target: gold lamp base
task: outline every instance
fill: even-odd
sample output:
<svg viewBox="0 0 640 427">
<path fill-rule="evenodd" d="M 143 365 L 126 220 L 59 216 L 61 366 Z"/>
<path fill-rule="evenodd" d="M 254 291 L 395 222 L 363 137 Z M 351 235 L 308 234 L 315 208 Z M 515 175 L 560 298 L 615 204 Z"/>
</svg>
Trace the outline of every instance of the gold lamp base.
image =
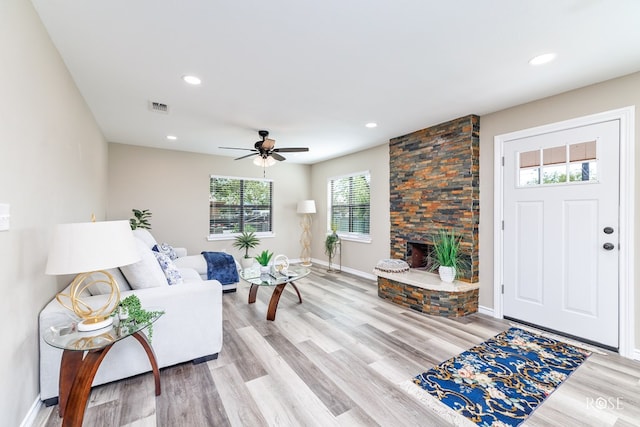
<svg viewBox="0 0 640 427">
<path fill-rule="evenodd" d="M 74 312 L 82 320 L 77 324 L 78 331 L 92 331 L 110 326 L 113 322 L 111 315 L 117 307 L 120 301 L 120 290 L 113 276 L 105 270 L 100 271 L 77 274 L 69 289 L 69 294 L 58 293 L 56 296 L 57 301 L 66 308 Z M 104 284 L 110 287 L 109 296 L 106 301 L 102 306 L 95 308 L 92 307 L 81 299 L 81 296 L 91 285 Z M 62 300 L 66 298 L 70 303 L 70 307 Z M 106 276 L 104 279 L 100 275 Z"/>
</svg>

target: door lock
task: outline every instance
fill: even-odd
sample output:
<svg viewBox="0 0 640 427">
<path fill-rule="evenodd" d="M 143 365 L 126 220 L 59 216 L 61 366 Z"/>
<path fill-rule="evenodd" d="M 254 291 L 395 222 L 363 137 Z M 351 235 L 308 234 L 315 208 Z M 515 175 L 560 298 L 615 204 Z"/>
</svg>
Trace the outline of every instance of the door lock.
<svg viewBox="0 0 640 427">
<path fill-rule="evenodd" d="M 604 243 L 603 247 L 604 249 L 609 251 L 614 249 L 615 248 L 614 244 L 607 242 L 608 243 Z"/>
<path fill-rule="evenodd" d="M 608 226 L 604 228 L 603 231 L 606 234 L 611 234 L 615 231 L 614 230 L 612 227 L 608 227 Z"/>
</svg>

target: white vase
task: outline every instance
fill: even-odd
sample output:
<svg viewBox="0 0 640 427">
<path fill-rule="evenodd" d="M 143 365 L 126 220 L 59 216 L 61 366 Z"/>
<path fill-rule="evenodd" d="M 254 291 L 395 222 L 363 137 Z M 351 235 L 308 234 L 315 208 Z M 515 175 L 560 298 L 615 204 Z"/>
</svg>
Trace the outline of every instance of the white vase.
<svg viewBox="0 0 640 427">
<path fill-rule="evenodd" d="M 248 269 L 252 267 L 254 263 L 255 260 L 252 258 L 244 258 L 244 256 L 241 260 L 241 264 L 243 268 L 244 269 Z"/>
<path fill-rule="evenodd" d="M 270 271 L 270 267 L 268 266 L 262 266 L 261 264 L 260 269 L 260 273 L 262 274 L 269 273 Z"/>
<path fill-rule="evenodd" d="M 439 266 L 438 270 L 441 281 L 448 283 L 452 283 L 455 279 L 456 274 L 456 270 L 454 267 L 446 266 Z"/>
</svg>

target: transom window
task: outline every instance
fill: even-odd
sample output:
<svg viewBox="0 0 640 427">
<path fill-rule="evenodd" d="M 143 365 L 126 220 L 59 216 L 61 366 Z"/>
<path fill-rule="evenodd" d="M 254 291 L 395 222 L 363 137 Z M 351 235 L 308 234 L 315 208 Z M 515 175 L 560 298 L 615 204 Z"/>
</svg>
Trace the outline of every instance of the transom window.
<svg viewBox="0 0 640 427">
<path fill-rule="evenodd" d="M 343 237 L 357 239 L 368 240 L 370 232 L 370 173 L 367 171 L 353 174 L 330 178 L 328 183 L 329 189 L 329 228 L 334 229 Z"/>
<path fill-rule="evenodd" d="M 217 176 L 211 175 L 210 180 L 210 196 L 209 200 L 210 208 L 209 235 L 210 239 L 229 237 L 244 231 L 252 231 L 259 235 L 267 235 L 272 233 L 272 199 L 273 181 L 265 179 L 252 179 Z"/>
<path fill-rule="evenodd" d="M 526 187 L 553 184 L 569 184 L 587 182 L 598 182 L 598 167 L 596 153 L 596 141 L 589 141 L 518 153 L 519 171 L 519 187 Z"/>
</svg>

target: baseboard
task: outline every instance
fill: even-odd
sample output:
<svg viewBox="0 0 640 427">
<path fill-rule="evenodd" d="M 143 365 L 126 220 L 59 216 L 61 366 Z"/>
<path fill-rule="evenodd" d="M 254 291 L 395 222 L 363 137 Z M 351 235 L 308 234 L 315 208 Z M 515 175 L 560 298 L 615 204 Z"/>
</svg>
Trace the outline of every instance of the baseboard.
<svg viewBox="0 0 640 427">
<path fill-rule="evenodd" d="M 376 281 L 378 277 L 371 273 L 362 272 L 362 271 L 355 269 L 343 266 L 341 271 L 366 279 Z M 320 265 L 328 268 L 328 262 L 323 260 L 312 259 L 312 265 Z M 332 267 L 335 268 L 336 267 L 335 263 L 332 263 Z"/>
<path fill-rule="evenodd" d="M 36 420 L 37 415 L 41 408 L 42 404 L 39 393 L 35 401 L 31 406 L 20 425 L 20 427 L 29 427 L 33 426 Z"/>
<path fill-rule="evenodd" d="M 486 315 L 492 317 L 494 317 L 494 312 L 493 308 L 486 307 L 482 306 L 478 306 L 478 313 Z"/>
<path fill-rule="evenodd" d="M 632 358 L 635 360 L 640 361 L 640 349 L 635 349 L 632 354 Z"/>
</svg>

